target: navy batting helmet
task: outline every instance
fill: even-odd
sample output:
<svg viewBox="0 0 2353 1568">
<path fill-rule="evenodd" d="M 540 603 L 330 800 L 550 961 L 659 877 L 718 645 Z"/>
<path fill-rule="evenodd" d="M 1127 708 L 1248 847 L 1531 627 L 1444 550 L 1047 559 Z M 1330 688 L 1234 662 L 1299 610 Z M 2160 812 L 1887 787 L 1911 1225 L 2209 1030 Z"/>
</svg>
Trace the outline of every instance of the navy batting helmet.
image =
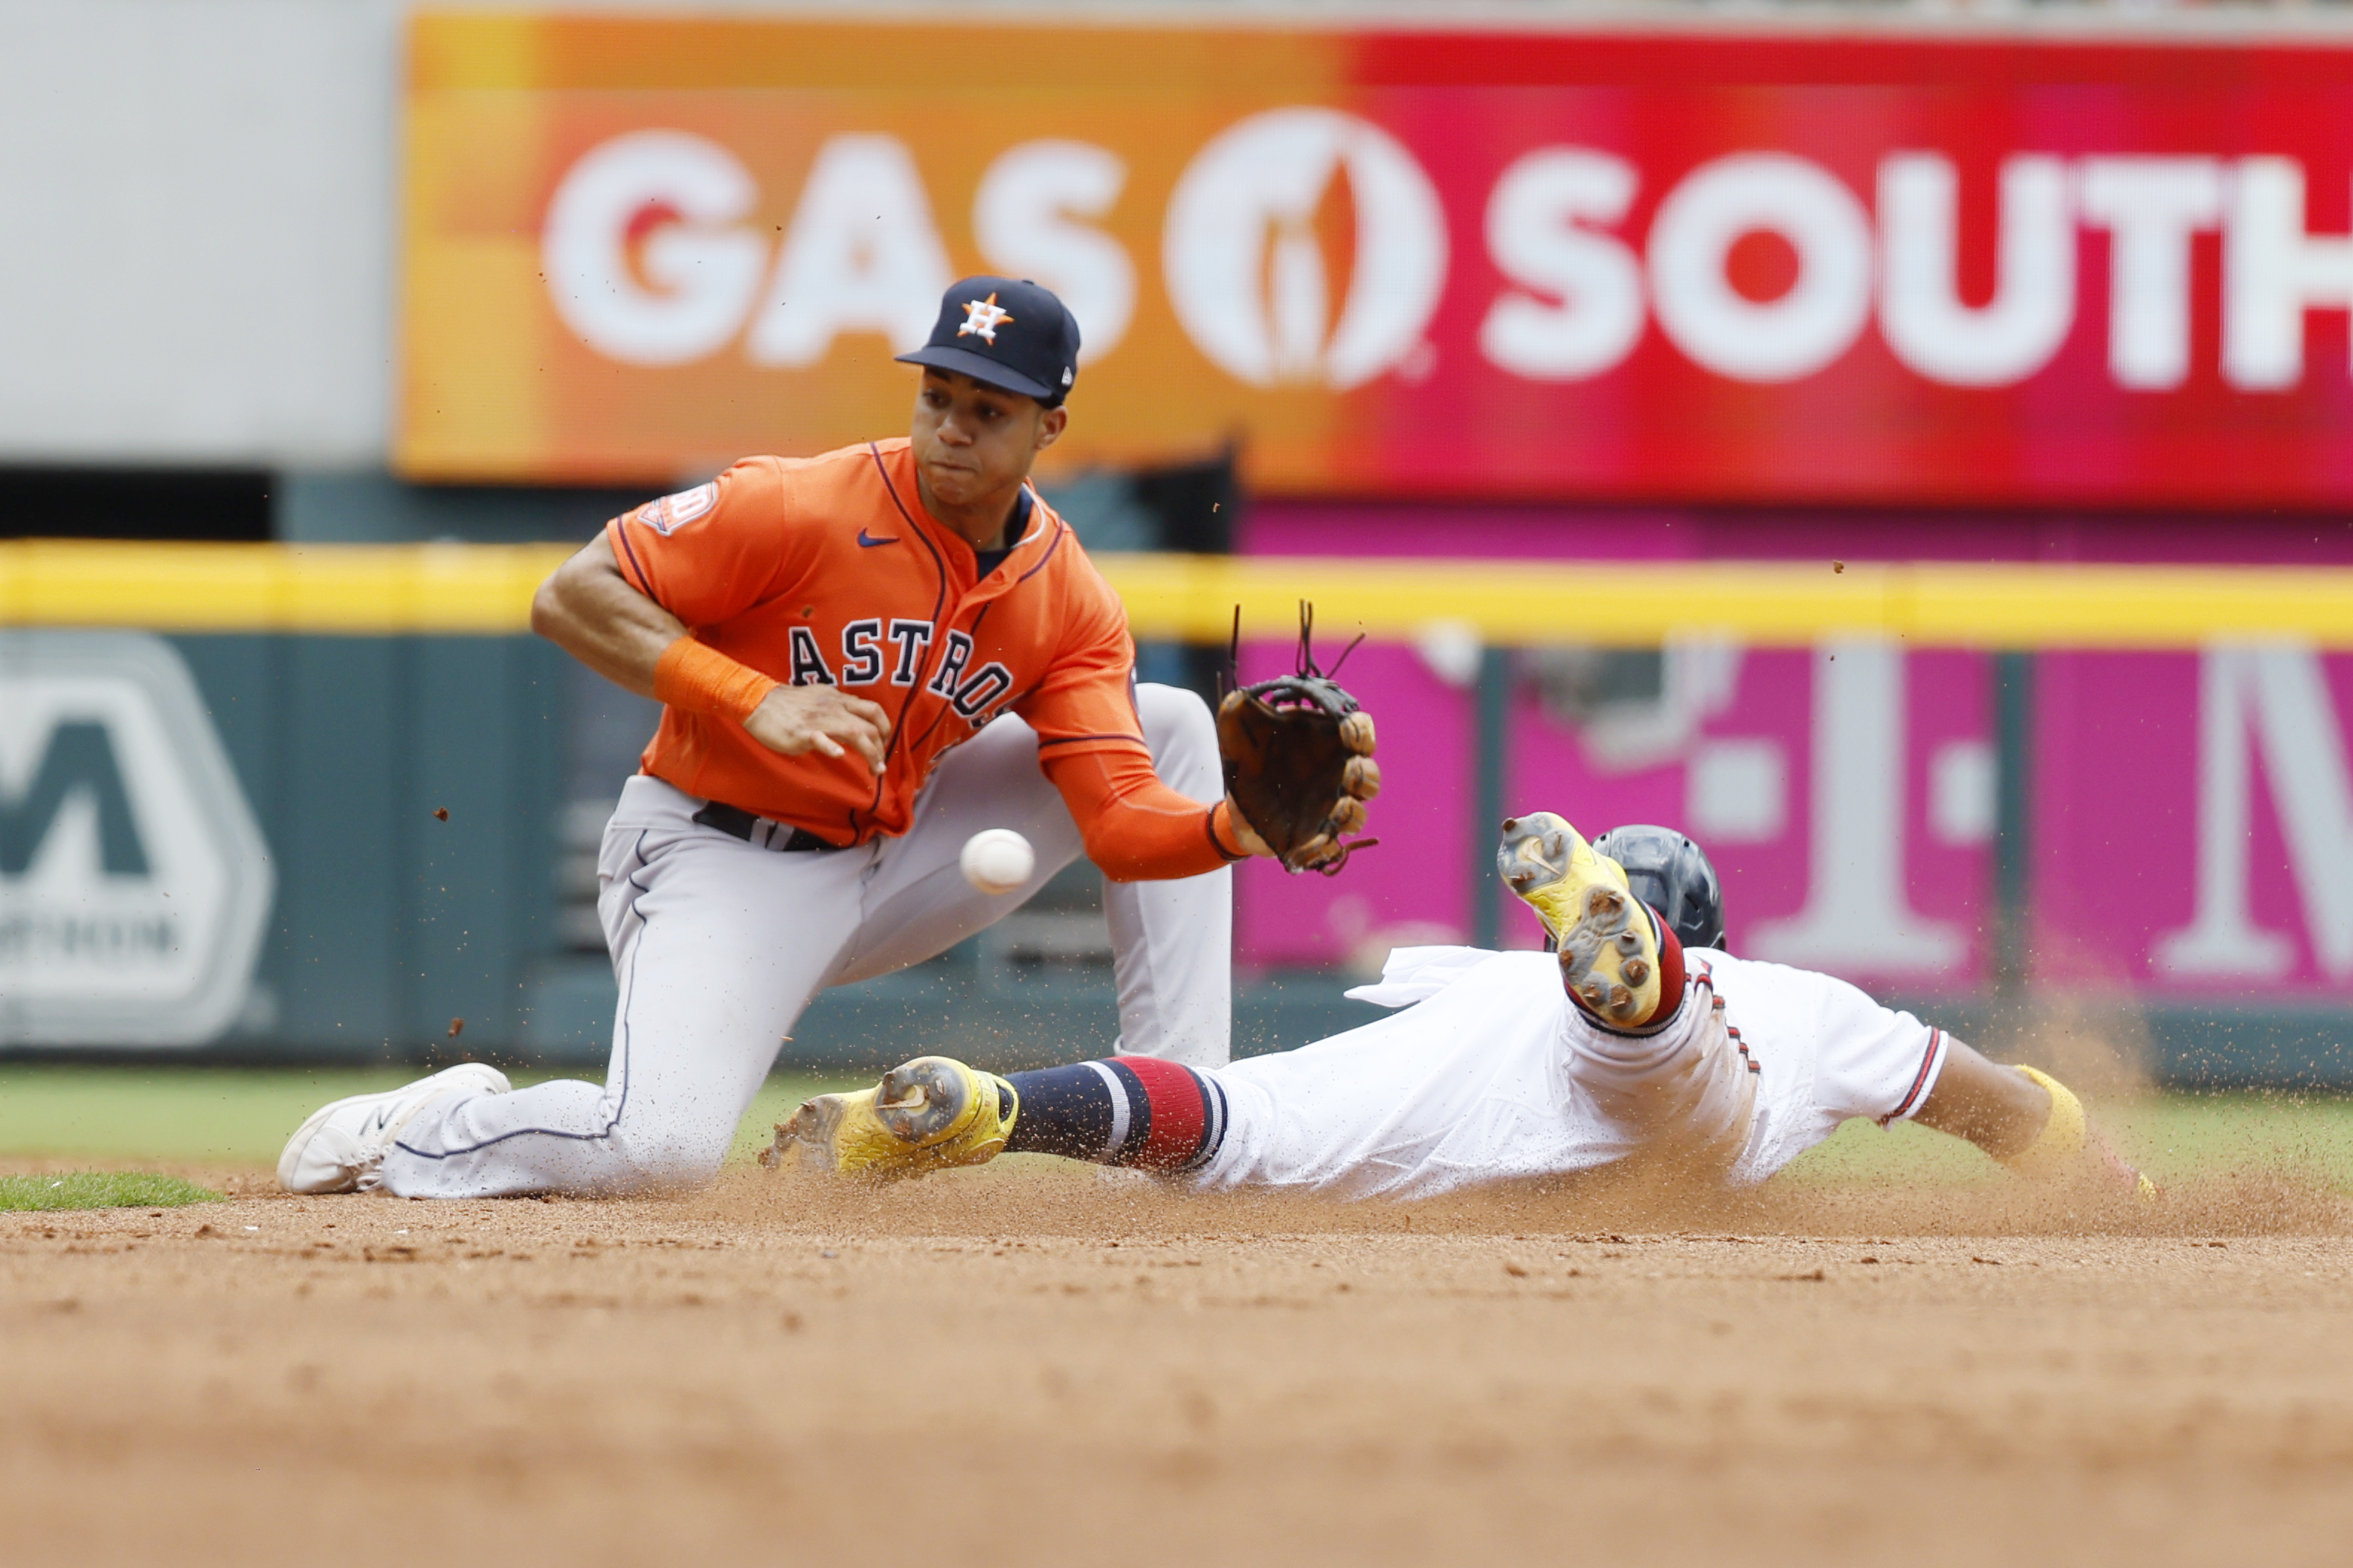
<svg viewBox="0 0 2353 1568">
<path fill-rule="evenodd" d="M 1613 828 L 1591 840 L 1594 850 L 1618 862 L 1624 869 L 1633 894 L 1656 910 L 1684 946 L 1724 950 L 1725 931 L 1721 879 L 1698 844 L 1678 831 L 1655 826 L 1631 825 Z"/>
</svg>

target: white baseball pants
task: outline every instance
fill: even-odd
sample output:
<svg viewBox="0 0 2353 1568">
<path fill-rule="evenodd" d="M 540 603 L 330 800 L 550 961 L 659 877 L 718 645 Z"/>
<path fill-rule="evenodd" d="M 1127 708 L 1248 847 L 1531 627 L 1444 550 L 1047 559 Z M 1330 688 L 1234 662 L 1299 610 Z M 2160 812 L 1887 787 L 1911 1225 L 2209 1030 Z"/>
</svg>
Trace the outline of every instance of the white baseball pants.
<svg viewBox="0 0 2353 1568">
<path fill-rule="evenodd" d="M 383 1186 L 394 1195 L 463 1198 L 552 1192 L 605 1195 L 714 1178 L 740 1122 L 799 1015 L 819 988 L 872 978 L 929 959 L 1016 909 L 1083 850 L 1077 823 L 1039 766 L 1035 733 L 1008 714 L 944 756 L 922 795 L 907 835 L 839 852 L 783 852 L 756 847 L 690 820 L 703 803 L 651 776 L 632 777 L 606 831 L 600 859 L 600 910 L 620 990 L 607 1081 L 551 1081 L 504 1095 L 456 1097 L 426 1109 L 403 1131 L 383 1167 Z M 1187 879 L 1105 886 L 1122 1026 L 1117 1049 L 1213 1068 L 1229 1058 L 1231 872 L 1222 869 Z M 1205 804 L 1223 793 L 1213 718 L 1198 697 L 1176 688 L 1139 685 L 1137 703 L 1160 779 Z M 987 827 L 1013 827 L 1030 840 L 1039 858 L 1030 882 L 1017 893 L 989 898 L 965 882 L 958 860 L 966 839 Z"/>
<path fill-rule="evenodd" d="M 1650 1037 L 1604 1031 L 1567 1000 L 1556 961 L 1547 953 L 1433 947 L 1394 950 L 1380 982 L 1349 994 L 1400 1011 L 1349 1032 L 1285 1052 L 1249 1058 L 1214 1074 L 1228 1112 L 1219 1150 L 1192 1179 L 1201 1188 L 1279 1187 L 1346 1196 L 1421 1197 L 1512 1178 L 1563 1175 L 1666 1148 L 1687 1171 L 1721 1169 L 1734 1185 L 1759 1183 L 1853 1117 L 1886 1122 L 1914 1116 L 1933 1090 L 1948 1052 L 1948 1037 L 1908 1014 L 1883 1007 L 1856 987 L 1827 975 L 1688 948 L 1689 991 L 1675 1021 Z"/>
</svg>

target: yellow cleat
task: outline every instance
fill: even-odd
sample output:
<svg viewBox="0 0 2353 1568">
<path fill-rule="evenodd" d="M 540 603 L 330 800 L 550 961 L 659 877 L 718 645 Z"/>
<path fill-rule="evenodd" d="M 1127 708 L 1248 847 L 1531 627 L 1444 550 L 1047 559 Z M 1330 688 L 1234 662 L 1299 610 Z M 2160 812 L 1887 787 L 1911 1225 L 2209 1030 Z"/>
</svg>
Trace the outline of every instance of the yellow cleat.
<svg viewBox="0 0 2353 1568">
<path fill-rule="evenodd" d="M 799 1144 L 810 1158 L 839 1174 L 897 1177 L 987 1162 L 1004 1148 L 1018 1114 L 1018 1098 L 1009 1082 L 945 1057 L 918 1057 L 888 1072 L 874 1089 L 811 1098 L 776 1130 L 774 1143 L 759 1156 L 763 1164 L 775 1168 L 791 1145 Z"/>
<path fill-rule="evenodd" d="M 1600 1021 L 1621 1029 L 1639 1026 L 1657 1013 L 1662 987 L 1656 929 L 1631 893 L 1624 870 L 1614 860 L 1597 853 L 1568 822 L 1555 814 L 1541 812 L 1505 820 L 1497 856 L 1498 870 L 1515 893 L 1535 910 L 1556 944 L 1565 986 Z"/>
</svg>

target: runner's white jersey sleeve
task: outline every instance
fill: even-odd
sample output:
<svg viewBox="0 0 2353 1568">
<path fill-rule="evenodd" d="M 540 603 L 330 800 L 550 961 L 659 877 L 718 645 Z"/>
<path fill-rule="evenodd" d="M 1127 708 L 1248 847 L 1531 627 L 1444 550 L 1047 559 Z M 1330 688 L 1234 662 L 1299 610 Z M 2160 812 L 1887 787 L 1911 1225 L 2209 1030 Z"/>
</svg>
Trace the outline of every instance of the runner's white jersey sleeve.
<svg viewBox="0 0 2353 1568">
<path fill-rule="evenodd" d="M 1432 997 L 1469 971 L 1500 955 L 1493 951 L 1466 946 L 1419 946 L 1392 948 L 1386 960 L 1380 981 L 1349 989 L 1345 994 L 1347 998 L 1392 1008 L 1405 1007 Z"/>
<path fill-rule="evenodd" d="M 1858 987 L 1826 974 L 1701 950 L 1689 950 L 1685 964 L 1695 984 L 1707 984 L 1724 999 L 1729 1029 L 1758 1068 L 1757 1110 L 1746 1153 L 1731 1173 L 1736 1183 L 1761 1182 L 1852 1119 L 1863 1118 L 1884 1124 L 1914 1116 L 1933 1089 L 1949 1047 L 1948 1037 L 1906 1012 L 1884 1007 Z"/>
</svg>

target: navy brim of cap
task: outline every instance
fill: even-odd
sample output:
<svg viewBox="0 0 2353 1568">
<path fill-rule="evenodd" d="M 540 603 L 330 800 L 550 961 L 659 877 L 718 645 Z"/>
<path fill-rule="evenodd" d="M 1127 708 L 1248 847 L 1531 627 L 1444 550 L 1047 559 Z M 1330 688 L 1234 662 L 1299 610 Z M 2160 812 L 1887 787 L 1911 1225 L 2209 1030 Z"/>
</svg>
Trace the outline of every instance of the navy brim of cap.
<svg viewBox="0 0 2353 1568">
<path fill-rule="evenodd" d="M 896 357 L 896 361 L 943 371 L 957 373 L 998 388 L 1017 392 L 1043 402 L 1053 402 L 1057 395 L 1054 390 L 1039 381 L 1020 374 L 987 356 L 971 351 L 949 346 L 929 346 Z"/>
</svg>

